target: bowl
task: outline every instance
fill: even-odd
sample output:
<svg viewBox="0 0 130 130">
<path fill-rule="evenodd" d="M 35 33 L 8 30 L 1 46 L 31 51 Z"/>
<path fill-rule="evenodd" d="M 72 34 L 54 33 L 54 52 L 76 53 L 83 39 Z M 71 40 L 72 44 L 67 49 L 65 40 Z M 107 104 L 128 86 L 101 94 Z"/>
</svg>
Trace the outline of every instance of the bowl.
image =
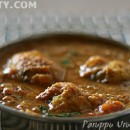
<svg viewBox="0 0 130 130">
<path fill-rule="evenodd" d="M 0 130 L 99 130 L 116 130 L 120 129 L 121 130 L 130 129 L 130 109 L 127 109 L 122 111 L 109 114 L 100 116 L 82 118 L 70 117 L 60 118 L 62 117 L 46 117 L 30 115 L 0 104 Z M 130 49 L 130 47 L 126 45 L 123 43 L 109 39 L 98 37 L 93 35 L 74 33 L 51 33 L 49 34 L 40 35 L 36 36 L 33 36 L 13 42 L 5 44 L 6 45 L 1 46 L 0 50 L 3 50 L 11 47 L 17 44 L 20 44 L 30 42 L 36 42 L 41 41 L 46 39 L 57 38 L 77 38 L 82 40 L 103 42 L 105 44 L 110 44 L 123 47 L 123 48 Z"/>
</svg>

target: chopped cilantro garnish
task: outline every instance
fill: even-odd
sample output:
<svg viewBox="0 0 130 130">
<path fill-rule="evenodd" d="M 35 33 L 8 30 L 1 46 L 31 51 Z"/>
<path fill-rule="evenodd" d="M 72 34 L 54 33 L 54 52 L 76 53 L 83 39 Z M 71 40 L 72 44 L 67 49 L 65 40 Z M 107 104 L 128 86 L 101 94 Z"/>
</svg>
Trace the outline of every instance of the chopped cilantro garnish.
<svg viewBox="0 0 130 130">
<path fill-rule="evenodd" d="M 49 116 L 62 117 L 74 117 L 80 115 L 80 113 L 79 112 L 75 112 L 65 113 L 55 114 L 51 114 L 49 113 L 47 108 L 44 106 L 39 106 L 39 108 L 41 112 L 44 116 Z"/>
<path fill-rule="evenodd" d="M 44 106 L 39 106 L 39 108 L 42 114 L 44 114 L 48 113 L 48 109 Z"/>
<path fill-rule="evenodd" d="M 72 112 L 70 113 L 63 113 L 55 115 L 55 116 L 60 117 L 74 117 L 80 115 L 80 113 L 78 112 Z"/>
<path fill-rule="evenodd" d="M 61 63 L 65 65 L 71 64 L 70 63 L 70 61 L 66 59 L 62 59 L 64 60 L 61 60 Z"/>
<path fill-rule="evenodd" d="M 75 65 L 71 62 L 69 61 L 71 60 L 66 59 L 62 59 L 61 62 L 62 65 L 67 68 L 73 68 L 74 66 Z"/>
<path fill-rule="evenodd" d="M 69 51 L 68 54 L 68 56 L 78 56 L 80 54 L 78 52 L 74 51 Z"/>
</svg>

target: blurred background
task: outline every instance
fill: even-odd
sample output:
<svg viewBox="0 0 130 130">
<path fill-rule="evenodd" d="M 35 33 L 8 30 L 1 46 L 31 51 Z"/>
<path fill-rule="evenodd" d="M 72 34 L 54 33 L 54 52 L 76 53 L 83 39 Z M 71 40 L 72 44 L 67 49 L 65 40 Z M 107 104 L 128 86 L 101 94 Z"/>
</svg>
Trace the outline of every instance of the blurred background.
<svg viewBox="0 0 130 130">
<path fill-rule="evenodd" d="M 57 13 L 80 14 L 78 15 L 86 14 L 90 15 L 91 14 L 110 14 L 110 15 L 116 13 L 121 13 L 129 11 L 130 7 L 130 0 L 52 0 L 30 0 L 31 1 L 36 1 L 37 5 L 36 9 L 31 8 L 31 9 L 26 8 L 24 9 L 6 9 L 2 8 L 2 11 L 9 12 L 17 11 L 24 12 L 24 11 L 28 12 L 33 11 L 31 12 L 40 11 L 47 13 Z M 12 0 L 9 2 L 13 3 L 19 0 Z M 23 0 L 21 0 L 19 1 L 25 1 Z M 30 1 L 29 0 L 25 0 L 26 1 Z"/>
<path fill-rule="evenodd" d="M 58 31 L 73 31 L 94 34 L 104 37 L 108 37 L 116 40 L 126 42 L 129 46 L 130 42 L 130 13 L 129 15 L 130 9 L 130 0 L 24 0 L 14 0 L 8 1 L 4 0 L 10 3 L 6 9 L 5 6 L 0 0 L 0 41 L 1 45 L 14 40 L 36 34 L 43 33 Z M 33 2 L 37 5 L 31 7 L 25 5 L 29 2 Z M 19 5 L 19 8 L 15 8 L 13 4 L 18 1 L 17 6 Z M 21 5 L 25 8 L 20 7 L 20 2 L 24 4 Z"/>
</svg>

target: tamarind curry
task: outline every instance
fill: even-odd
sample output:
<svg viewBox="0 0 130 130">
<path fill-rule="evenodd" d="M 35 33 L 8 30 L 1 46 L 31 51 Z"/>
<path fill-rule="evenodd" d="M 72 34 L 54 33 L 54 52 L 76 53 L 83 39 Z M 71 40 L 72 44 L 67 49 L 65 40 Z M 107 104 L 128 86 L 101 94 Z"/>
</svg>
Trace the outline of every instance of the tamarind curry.
<svg viewBox="0 0 130 130">
<path fill-rule="evenodd" d="M 56 37 L 49 37 L 44 39 L 25 42 L 21 42 L 20 44 L 16 44 L 10 45 L 1 49 L 0 54 L 0 103 L 23 112 L 28 113 L 34 115 L 51 116 L 66 117 L 80 117 L 97 116 L 123 110 L 129 108 L 130 108 L 130 56 L 129 49 L 125 47 L 105 42 L 106 41 L 91 40 L 86 38 L 82 38 L 77 36 L 61 36 L 63 37 L 58 36 Z"/>
</svg>

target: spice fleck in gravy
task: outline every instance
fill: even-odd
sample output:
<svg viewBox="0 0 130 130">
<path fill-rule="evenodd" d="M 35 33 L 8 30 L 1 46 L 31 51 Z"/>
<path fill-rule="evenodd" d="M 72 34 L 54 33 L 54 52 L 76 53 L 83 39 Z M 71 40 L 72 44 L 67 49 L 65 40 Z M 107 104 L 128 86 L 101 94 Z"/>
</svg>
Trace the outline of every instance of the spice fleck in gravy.
<svg viewBox="0 0 130 130">
<path fill-rule="evenodd" d="M 4 48 L 0 52 L 0 60 L 1 58 L 0 67 L 0 103 L 18 110 L 24 112 L 35 115 L 49 116 L 68 117 L 81 117 L 96 116 L 110 113 L 130 108 L 130 54 L 128 48 L 112 44 L 108 42 L 96 40 L 91 40 L 86 38 L 82 38 L 74 36 L 65 37 L 56 36 L 58 37 L 49 37 L 45 39 L 23 42 L 19 44 L 14 44 Z"/>
</svg>

